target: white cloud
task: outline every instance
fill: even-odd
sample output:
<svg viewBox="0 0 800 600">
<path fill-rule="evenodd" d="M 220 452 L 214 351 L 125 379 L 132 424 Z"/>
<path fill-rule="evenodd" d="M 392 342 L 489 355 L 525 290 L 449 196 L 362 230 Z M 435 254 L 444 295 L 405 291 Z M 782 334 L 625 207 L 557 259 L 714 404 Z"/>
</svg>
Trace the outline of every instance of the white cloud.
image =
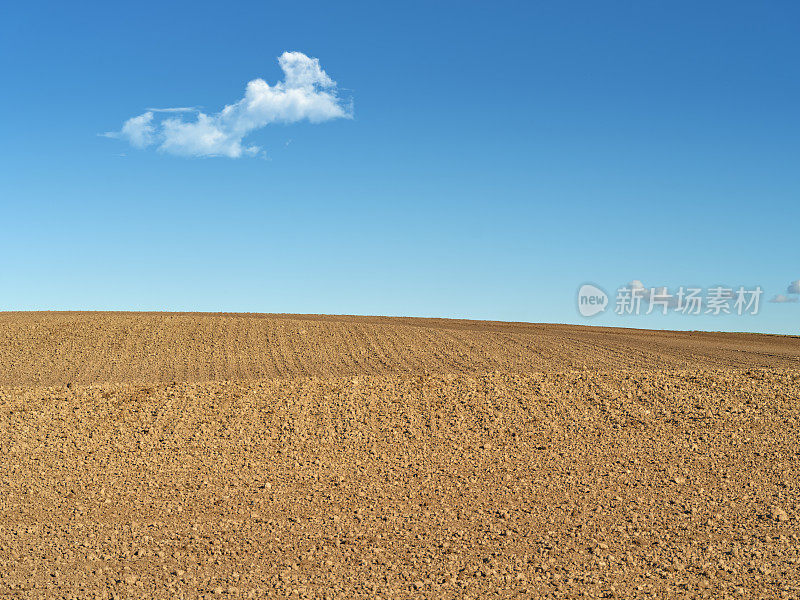
<svg viewBox="0 0 800 600">
<path fill-rule="evenodd" d="M 795 280 L 797 281 L 792 281 L 789 285 L 787 289 L 787 293 L 792 294 L 800 294 L 800 280 Z"/>
<path fill-rule="evenodd" d="M 102 134 L 104 137 L 125 139 L 132 145 L 138 148 L 143 148 L 152 144 L 154 140 L 155 128 L 153 125 L 153 120 L 154 116 L 153 112 L 149 111 L 138 116 L 128 119 L 123 125 L 121 131 L 117 132 L 109 132 Z"/>
<path fill-rule="evenodd" d="M 799 300 L 798 296 L 787 296 L 782 294 L 778 294 L 769 301 L 772 303 L 795 303 Z"/>
<path fill-rule="evenodd" d="M 642 282 L 639 280 L 634 280 L 629 283 L 629 287 L 633 290 L 644 290 L 646 289 Z"/>
<path fill-rule="evenodd" d="M 196 112 L 199 110 L 195 107 L 177 107 L 173 108 L 151 108 L 145 109 L 149 112 L 160 113 L 175 113 L 192 112 Z"/>
<path fill-rule="evenodd" d="M 244 144 L 244 138 L 252 132 L 273 123 L 292 123 L 304 120 L 315 123 L 341 118 L 352 118 L 352 110 L 337 94 L 336 84 L 320 66 L 318 60 L 299 52 L 284 52 L 278 60 L 285 79 L 271 86 L 262 79 L 254 79 L 247 84 L 244 97 L 235 103 L 226 106 L 219 112 L 209 115 L 192 107 L 152 109 L 125 122 L 119 132 L 105 133 L 106 137 L 125 139 L 134 146 L 140 148 L 155 146 L 161 151 L 177 155 L 194 157 L 217 156 L 238 157 L 258 154 L 261 150 L 258 146 Z M 184 120 L 182 113 L 197 112 L 194 120 Z"/>
</svg>

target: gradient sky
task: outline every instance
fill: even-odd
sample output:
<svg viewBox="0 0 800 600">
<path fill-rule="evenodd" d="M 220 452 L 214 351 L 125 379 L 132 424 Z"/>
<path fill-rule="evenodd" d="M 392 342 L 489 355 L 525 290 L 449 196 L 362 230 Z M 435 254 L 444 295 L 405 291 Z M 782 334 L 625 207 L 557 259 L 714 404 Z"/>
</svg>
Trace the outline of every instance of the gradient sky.
<svg viewBox="0 0 800 600">
<path fill-rule="evenodd" d="M 0 310 L 85 309 L 236 311 L 434 316 L 645 327 L 799 333 L 800 302 L 767 303 L 800 278 L 798 231 L 800 212 L 800 5 L 794 2 L 435 2 L 291 3 L 235 2 L 41 3 L 6 3 L 0 11 L 0 205 L 2 209 Z M 102 136 L 151 107 L 197 107 L 211 115 L 242 98 L 247 82 L 260 77 L 272 85 L 284 77 L 276 59 L 287 50 L 317 58 L 343 100 L 352 101 L 352 118 L 267 125 L 244 138 L 263 151 L 238 158 L 180 156 Z M 755 316 L 580 316 L 575 306 L 578 286 L 591 281 L 611 293 L 633 279 L 650 286 L 762 286 L 762 312 Z"/>
</svg>

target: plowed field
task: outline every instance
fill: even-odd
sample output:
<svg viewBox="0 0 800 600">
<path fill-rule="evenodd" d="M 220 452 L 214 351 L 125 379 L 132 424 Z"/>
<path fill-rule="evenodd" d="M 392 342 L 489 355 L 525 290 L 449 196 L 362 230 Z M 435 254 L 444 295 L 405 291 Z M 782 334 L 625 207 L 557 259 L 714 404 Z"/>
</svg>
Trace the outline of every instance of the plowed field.
<svg viewBox="0 0 800 600">
<path fill-rule="evenodd" d="M 700 598 L 800 598 L 800 338 L 780 336 L 661 332 L 515 323 L 355 317 L 125 313 L 0 313 L 0 597 L 17 598 Z"/>
</svg>

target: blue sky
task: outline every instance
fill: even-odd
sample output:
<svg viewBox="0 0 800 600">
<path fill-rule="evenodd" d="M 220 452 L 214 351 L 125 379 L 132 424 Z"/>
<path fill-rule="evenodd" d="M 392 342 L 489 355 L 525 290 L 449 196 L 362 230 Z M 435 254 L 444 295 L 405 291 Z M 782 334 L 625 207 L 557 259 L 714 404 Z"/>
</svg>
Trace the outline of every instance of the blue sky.
<svg viewBox="0 0 800 600">
<path fill-rule="evenodd" d="M 767 303 L 798 279 L 800 48 L 800 9 L 794 2 L 552 2 L 254 3 L 6 3 L 0 15 L 0 166 L 2 309 L 97 309 L 234 311 L 435 316 L 684 329 L 742 330 L 798 333 L 800 302 Z M 318 122 L 273 122 L 247 131 L 242 143 L 259 150 L 236 158 L 181 155 L 102 136 L 152 107 L 197 107 L 209 116 L 242 99 L 248 82 L 261 78 L 273 88 L 286 77 L 277 60 L 286 51 L 311 56 L 337 85 L 312 91 L 332 93 L 347 114 Z M 610 293 L 633 279 L 650 286 L 762 286 L 761 314 L 744 316 L 616 316 L 611 309 L 588 320 L 577 314 L 576 295 L 579 285 L 592 281 Z M 157 113 L 156 118 L 196 119 L 196 113 Z"/>
</svg>

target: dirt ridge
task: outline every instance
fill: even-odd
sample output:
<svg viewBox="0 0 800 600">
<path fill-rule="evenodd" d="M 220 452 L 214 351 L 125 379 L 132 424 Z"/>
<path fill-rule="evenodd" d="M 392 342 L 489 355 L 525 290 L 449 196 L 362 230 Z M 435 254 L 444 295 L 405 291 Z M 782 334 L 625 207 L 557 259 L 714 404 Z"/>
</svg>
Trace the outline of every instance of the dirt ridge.
<svg viewBox="0 0 800 600">
<path fill-rule="evenodd" d="M 536 598 L 727 599 L 800 598 L 800 373 L 797 338 L 735 334 L 696 334 L 503 323 L 348 317 L 111 313 L 2 313 L 0 327 L 0 598 L 187 599 L 200 598 L 354 600 Z"/>
<path fill-rule="evenodd" d="M 30 312 L 26 313 L 0 313 L 0 385 L 54 385 L 72 383 L 156 382 L 263 379 L 272 377 L 461 372 L 481 373 L 502 370 L 526 373 L 576 369 L 656 369 L 781 367 L 800 368 L 800 337 L 770 335 L 657 331 L 463 320 L 301 315 L 174 313 Z"/>
</svg>

